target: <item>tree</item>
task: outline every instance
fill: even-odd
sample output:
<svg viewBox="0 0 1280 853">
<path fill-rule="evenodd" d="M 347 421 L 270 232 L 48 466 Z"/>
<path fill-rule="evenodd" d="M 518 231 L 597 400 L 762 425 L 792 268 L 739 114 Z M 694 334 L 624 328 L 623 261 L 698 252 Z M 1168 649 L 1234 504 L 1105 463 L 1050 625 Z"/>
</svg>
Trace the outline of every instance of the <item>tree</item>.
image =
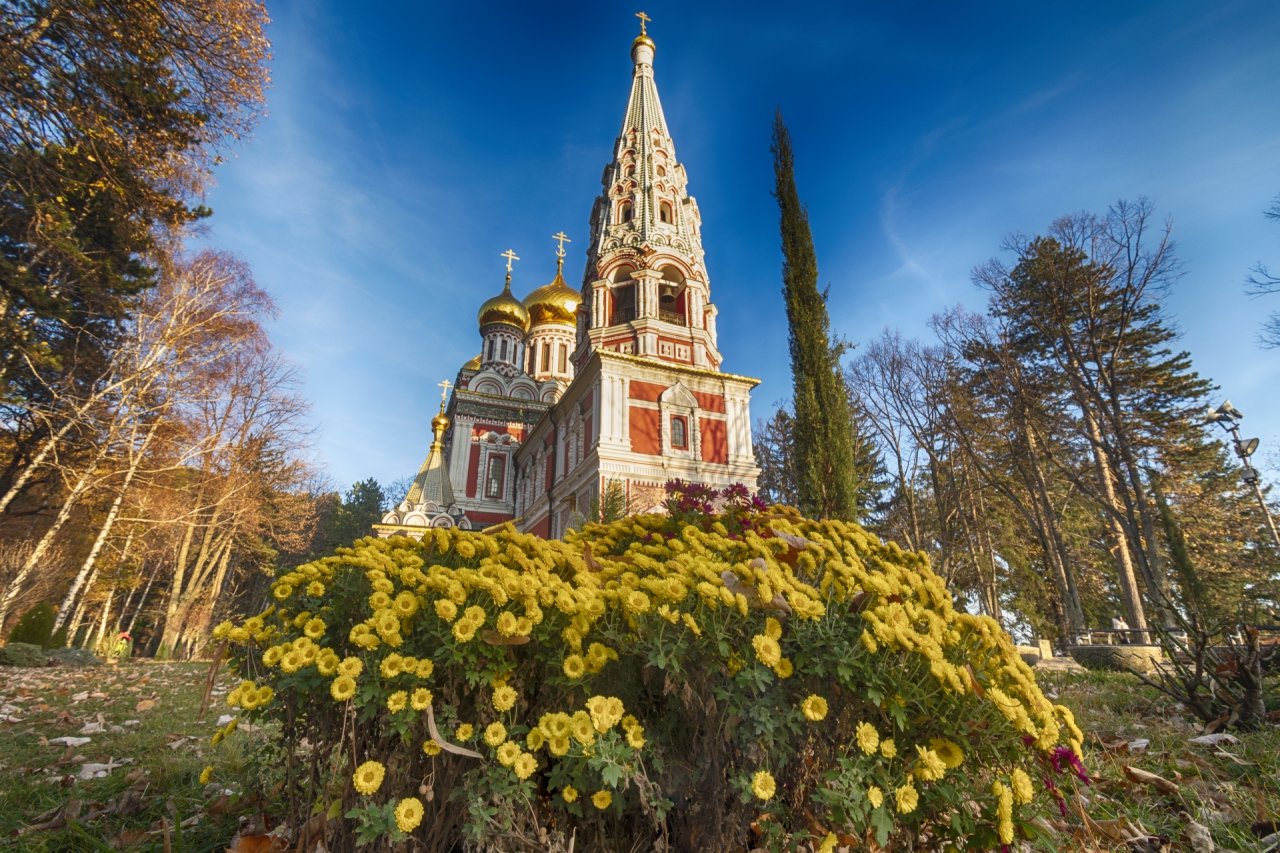
<svg viewBox="0 0 1280 853">
<path fill-rule="evenodd" d="M 791 426 L 797 500 L 802 512 L 817 517 L 856 520 L 862 512 L 858 499 L 858 480 L 869 479 L 869 472 L 855 471 L 854 444 L 849 401 L 841 375 L 840 359 L 847 347 L 830 335 L 826 292 L 818 291 L 818 268 L 807 212 L 798 196 L 791 139 L 779 109 L 774 121 L 771 151 L 774 155 L 775 181 L 774 197 L 778 200 L 783 258 L 783 289 L 789 326 L 789 346 L 794 388 L 793 416 Z"/>
<path fill-rule="evenodd" d="M 761 470 L 758 482 L 759 493 L 767 502 L 794 507 L 798 505 L 797 480 L 794 459 L 793 417 L 784 405 L 779 405 L 771 418 L 758 420 L 754 431 L 753 442 L 756 458 Z"/>
<path fill-rule="evenodd" d="M 372 534 L 372 525 L 380 521 L 387 502 L 383 489 L 373 477 L 353 484 L 343 500 L 334 510 L 328 520 L 324 534 L 326 541 L 325 554 L 337 547 L 349 547 L 355 540 Z"/>
<path fill-rule="evenodd" d="M 1247 292 L 1254 296 L 1273 294 L 1280 291 L 1280 276 L 1271 273 L 1266 265 L 1259 262 L 1246 280 Z M 1259 343 L 1265 348 L 1280 348 L 1280 312 L 1272 312 L 1259 333 Z M 1271 206 L 1263 215 L 1280 223 L 1280 196 L 1276 197 Z"/>
</svg>

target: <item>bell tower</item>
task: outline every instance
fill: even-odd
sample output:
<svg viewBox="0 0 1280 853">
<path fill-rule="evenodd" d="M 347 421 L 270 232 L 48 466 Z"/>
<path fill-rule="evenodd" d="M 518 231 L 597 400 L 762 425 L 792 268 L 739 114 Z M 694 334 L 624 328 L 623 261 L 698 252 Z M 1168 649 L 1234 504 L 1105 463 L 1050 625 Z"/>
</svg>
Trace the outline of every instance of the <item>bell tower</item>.
<svg viewBox="0 0 1280 853">
<path fill-rule="evenodd" d="M 612 160 L 604 169 L 601 195 L 595 200 L 590 221 L 590 242 L 583 288 L 584 307 L 579 316 L 575 364 L 582 364 L 596 349 L 711 370 L 719 370 L 722 359 L 717 347 L 715 315 L 700 237 L 701 222 L 696 200 L 688 194 L 685 167 L 678 162 L 654 81 L 653 63 L 656 46 L 645 30 L 648 18 L 641 13 L 641 33 L 630 46 L 633 65 L 631 91 Z"/>
</svg>

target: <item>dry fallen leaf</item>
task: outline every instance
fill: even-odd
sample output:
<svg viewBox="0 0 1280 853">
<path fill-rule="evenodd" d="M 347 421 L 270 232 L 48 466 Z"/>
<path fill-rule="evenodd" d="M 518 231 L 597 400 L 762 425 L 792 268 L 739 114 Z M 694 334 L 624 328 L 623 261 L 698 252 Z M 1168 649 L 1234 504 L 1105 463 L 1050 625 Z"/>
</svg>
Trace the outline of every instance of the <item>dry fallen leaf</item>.
<svg viewBox="0 0 1280 853">
<path fill-rule="evenodd" d="M 1127 765 L 1123 769 L 1126 776 L 1130 781 L 1152 787 L 1161 794 L 1176 795 L 1180 792 L 1178 785 L 1155 774 Z"/>
<path fill-rule="evenodd" d="M 155 700 L 145 699 L 138 702 L 135 707 L 135 712 L 145 712 L 150 710 L 155 707 L 159 702 Z"/>
<path fill-rule="evenodd" d="M 1215 847 L 1209 831 L 1206 827 L 1192 820 L 1186 827 L 1184 835 L 1192 853 L 1214 853 Z"/>
</svg>

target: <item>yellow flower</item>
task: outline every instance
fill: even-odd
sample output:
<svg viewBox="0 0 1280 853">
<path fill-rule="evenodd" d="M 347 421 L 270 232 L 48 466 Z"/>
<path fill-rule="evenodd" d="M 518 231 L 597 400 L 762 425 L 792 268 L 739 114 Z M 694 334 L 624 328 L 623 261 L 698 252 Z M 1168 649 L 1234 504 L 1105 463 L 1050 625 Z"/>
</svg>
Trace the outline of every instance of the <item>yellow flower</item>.
<svg viewBox="0 0 1280 853">
<path fill-rule="evenodd" d="M 759 770 L 754 775 L 752 781 L 752 791 L 757 798 L 763 801 L 766 801 L 772 798 L 776 792 L 776 782 L 773 776 L 767 770 Z"/>
<path fill-rule="evenodd" d="M 776 641 L 780 639 L 782 635 L 782 627 L 780 622 L 776 618 L 768 617 L 766 621 L 765 635 Z"/>
<path fill-rule="evenodd" d="M 280 660 L 280 668 L 287 673 L 291 673 L 295 672 L 304 665 L 304 659 L 303 654 L 295 650 L 287 653 Z"/>
<path fill-rule="evenodd" d="M 492 701 L 494 708 L 500 712 L 504 712 L 509 710 L 515 705 L 517 698 L 517 694 L 515 690 L 509 686 L 504 685 L 495 689 L 493 693 Z"/>
<path fill-rule="evenodd" d="M 225 736 L 223 731 L 220 730 L 215 733 L 211 739 L 211 745 L 216 746 L 222 741 Z"/>
<path fill-rule="evenodd" d="M 317 659 L 317 671 L 324 676 L 330 676 L 335 672 L 340 662 L 336 653 L 331 649 L 326 648 L 320 654 Z"/>
<path fill-rule="evenodd" d="M 254 703 L 254 707 L 260 707 L 271 702 L 274 696 L 274 689 L 265 685 L 257 689 L 256 697 Z"/>
<path fill-rule="evenodd" d="M 874 654 L 878 649 L 878 645 L 876 640 L 872 634 L 866 630 L 863 630 L 861 637 L 861 643 L 869 652 Z"/>
<path fill-rule="evenodd" d="M 780 678 L 789 678 L 793 673 L 793 665 L 789 658 L 781 658 L 773 667 L 775 674 Z"/>
<path fill-rule="evenodd" d="M 388 697 L 386 704 L 387 708 L 393 713 L 398 713 L 404 710 L 407 705 L 408 697 L 406 691 L 401 690 L 393 693 Z"/>
<path fill-rule="evenodd" d="M 592 802 L 595 807 L 600 810 L 608 808 L 612 801 L 612 794 L 608 791 L 600 791 L 592 796 Z"/>
<path fill-rule="evenodd" d="M 535 726 L 528 734 L 526 738 L 526 745 L 529 750 L 535 751 L 541 748 L 547 740 L 545 735 L 541 728 Z"/>
<path fill-rule="evenodd" d="M 566 803 L 574 803 L 578 797 L 578 791 L 571 786 L 566 786 L 560 794 Z"/>
<path fill-rule="evenodd" d="M 955 743 L 945 739 L 933 738 L 930 742 L 930 746 L 942 760 L 948 769 L 954 769 L 962 765 L 964 760 L 964 754 L 960 747 Z"/>
<path fill-rule="evenodd" d="M 326 623 L 322 620 L 318 618 L 312 618 L 306 622 L 303 629 L 306 636 L 311 639 L 318 639 L 324 635 L 326 628 Z"/>
<path fill-rule="evenodd" d="M 992 784 L 992 794 L 997 797 L 997 812 L 998 834 L 1002 844 L 1012 844 L 1014 837 L 1014 828 L 1012 822 L 1013 795 L 1009 788 L 997 781 Z"/>
<path fill-rule="evenodd" d="M 516 760 L 513 768 L 518 778 L 522 780 L 526 779 L 536 771 L 537 767 L 537 761 L 535 757 L 528 753 L 521 753 Z"/>
<path fill-rule="evenodd" d="M 403 671 L 403 658 L 397 653 L 393 652 L 381 660 L 380 671 L 384 678 L 394 678 L 399 676 Z"/>
<path fill-rule="evenodd" d="M 473 605 L 466 608 L 464 612 L 464 618 L 472 623 L 478 628 L 484 625 L 487 617 L 484 608 L 477 605 Z"/>
<path fill-rule="evenodd" d="M 688 613 L 684 613 L 681 618 L 689 629 L 698 637 L 703 633 L 692 615 Z"/>
<path fill-rule="evenodd" d="M 503 743 L 507 737 L 507 733 L 504 725 L 500 722 L 493 722 L 485 729 L 484 738 L 485 742 L 491 746 L 497 746 Z"/>
<path fill-rule="evenodd" d="M 460 642 L 465 643 L 474 638 L 477 627 L 476 624 L 465 618 L 459 620 L 453 625 L 452 632 L 456 639 Z"/>
<path fill-rule="evenodd" d="M 776 640 L 763 634 L 753 636 L 752 642 L 757 658 L 766 665 L 771 667 L 777 664 L 782 658 L 781 648 Z"/>
<path fill-rule="evenodd" d="M 353 678 L 357 678 L 363 672 L 363 664 L 360 659 L 353 657 L 347 657 L 338 665 L 337 669 L 340 674 Z"/>
<path fill-rule="evenodd" d="M 283 656 L 283 651 L 281 646 L 275 646 L 268 649 L 263 653 L 262 660 L 263 665 L 269 668 L 276 666 L 280 661 Z"/>
<path fill-rule="evenodd" d="M 1011 787 L 1014 801 L 1019 805 L 1028 805 L 1034 798 L 1034 789 L 1030 777 L 1022 769 L 1018 768 L 1011 773 Z"/>
<path fill-rule="evenodd" d="M 866 754 L 870 755 L 874 753 L 880 744 L 879 734 L 871 724 L 864 722 L 860 722 L 857 726 L 855 732 L 856 740 L 860 749 Z"/>
<path fill-rule="evenodd" d="M 644 747 L 646 743 L 643 728 L 639 726 L 627 727 L 625 734 L 628 744 L 634 749 L 639 749 Z"/>
<path fill-rule="evenodd" d="M 833 853 L 838 845 L 838 838 L 835 833 L 828 833 L 817 850 L 817 853 Z"/>
<path fill-rule="evenodd" d="M 428 659 L 423 659 L 418 661 L 414 674 L 420 679 L 426 679 L 430 677 L 434 670 L 434 663 Z"/>
<path fill-rule="evenodd" d="M 506 741 L 499 746 L 496 753 L 498 761 L 504 766 L 511 767 L 522 753 L 519 744 L 513 741 Z"/>
<path fill-rule="evenodd" d="M 496 622 L 496 628 L 501 635 L 505 636 L 512 636 L 517 633 L 518 621 L 517 617 L 509 611 L 504 611 L 498 615 Z"/>
<path fill-rule="evenodd" d="M 828 712 L 828 704 L 825 698 L 814 694 L 805 699 L 801 706 L 801 710 L 806 718 L 815 722 L 823 720 Z"/>
<path fill-rule="evenodd" d="M 380 788 L 385 774 L 385 766 L 376 761 L 366 761 L 357 768 L 353 777 L 353 785 L 358 792 L 365 796 L 372 795 Z"/>
<path fill-rule="evenodd" d="M 417 798 L 411 797 L 400 800 L 395 810 L 395 817 L 397 826 L 401 832 L 409 833 L 418 827 L 422 820 L 424 813 L 424 808 L 422 804 Z"/>
<path fill-rule="evenodd" d="M 465 541 L 460 541 L 456 544 L 455 549 L 459 556 L 465 559 L 469 559 L 475 556 L 475 547 L 472 543 Z"/>
<path fill-rule="evenodd" d="M 208 784 L 211 780 L 214 768 L 210 765 L 205 767 L 201 773 L 199 778 L 199 782 L 202 786 Z"/>
<path fill-rule="evenodd" d="M 333 699 L 340 702 L 344 702 L 353 697 L 356 691 L 356 682 L 350 675 L 340 675 L 331 682 L 330 693 Z"/>
<path fill-rule="evenodd" d="M 563 670 L 566 676 L 571 679 L 576 679 L 581 678 L 585 671 L 585 665 L 582 657 L 575 654 L 565 657 L 563 665 Z"/>
<path fill-rule="evenodd" d="M 568 737 L 571 732 L 572 724 L 569 715 L 562 713 L 544 714 L 539 723 L 539 727 L 549 739 Z"/>
<path fill-rule="evenodd" d="M 915 810 L 918 804 L 918 793 L 911 783 L 908 783 L 896 789 L 895 796 L 896 807 L 898 812 L 902 814 L 909 814 Z"/>
<path fill-rule="evenodd" d="M 577 711 L 571 719 L 572 734 L 574 738 L 584 745 L 591 745 L 595 740 L 595 732 L 593 723 L 588 713 L 584 711 Z"/>
<path fill-rule="evenodd" d="M 472 724 L 464 723 L 457 727 L 455 731 L 455 739 L 460 742 L 465 742 L 471 739 L 474 733 L 474 728 Z"/>
<path fill-rule="evenodd" d="M 926 781 L 936 781 L 944 777 L 947 767 L 942 758 L 930 748 L 917 745 L 918 760 L 912 772 L 916 777 Z"/>
<path fill-rule="evenodd" d="M 226 638 L 234 626 L 232 622 L 228 621 L 224 621 L 214 628 L 212 634 L 213 638 L 220 640 Z"/>
<path fill-rule="evenodd" d="M 286 599 L 292 594 L 293 590 L 291 586 L 287 584 L 282 583 L 277 585 L 273 588 L 273 594 L 276 599 L 282 601 Z"/>
<path fill-rule="evenodd" d="M 376 611 L 387 609 L 391 606 L 391 597 L 385 592 L 380 590 L 375 592 L 369 597 L 368 602 L 370 608 Z"/>
<path fill-rule="evenodd" d="M 891 739 L 886 739 L 881 742 L 880 747 L 881 754 L 888 759 L 894 758 L 897 754 L 896 743 Z"/>
<path fill-rule="evenodd" d="M 451 622 L 456 618 L 457 612 L 457 606 L 453 601 L 446 599 L 435 600 L 434 607 L 437 614 L 443 621 Z"/>
<path fill-rule="evenodd" d="M 398 616 L 405 618 L 413 616 L 418 609 L 418 602 L 416 597 L 410 592 L 406 590 L 398 594 L 392 603 L 392 607 Z"/>
<path fill-rule="evenodd" d="M 883 791 L 878 786 L 870 786 L 867 791 L 867 798 L 874 808 L 878 808 L 882 805 L 884 797 Z"/>
<path fill-rule="evenodd" d="M 306 594 L 311 597 L 318 598 L 324 595 L 325 589 L 324 584 L 319 581 L 311 581 L 306 588 Z"/>
<path fill-rule="evenodd" d="M 442 749 L 434 740 L 428 740 L 424 742 L 422 749 L 425 754 L 429 756 L 434 756 L 441 753 Z"/>
<path fill-rule="evenodd" d="M 430 706 L 433 699 L 431 691 L 425 688 L 416 688 L 411 695 L 410 703 L 412 708 L 417 711 L 424 711 Z"/>
<path fill-rule="evenodd" d="M 548 747 L 552 754 L 558 757 L 566 754 L 571 746 L 570 738 L 567 736 L 549 739 L 548 743 Z"/>
</svg>

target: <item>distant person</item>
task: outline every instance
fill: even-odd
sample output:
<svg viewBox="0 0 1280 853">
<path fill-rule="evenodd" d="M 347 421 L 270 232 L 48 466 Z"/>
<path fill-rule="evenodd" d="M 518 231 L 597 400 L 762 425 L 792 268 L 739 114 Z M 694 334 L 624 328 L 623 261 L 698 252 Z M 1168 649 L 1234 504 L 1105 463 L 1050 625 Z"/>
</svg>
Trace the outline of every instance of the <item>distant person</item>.
<svg viewBox="0 0 1280 853">
<path fill-rule="evenodd" d="M 1128 631 L 1130 627 L 1122 617 L 1117 616 L 1112 618 L 1112 628 L 1116 632 L 1120 643 L 1127 644 L 1130 642 Z"/>
</svg>

